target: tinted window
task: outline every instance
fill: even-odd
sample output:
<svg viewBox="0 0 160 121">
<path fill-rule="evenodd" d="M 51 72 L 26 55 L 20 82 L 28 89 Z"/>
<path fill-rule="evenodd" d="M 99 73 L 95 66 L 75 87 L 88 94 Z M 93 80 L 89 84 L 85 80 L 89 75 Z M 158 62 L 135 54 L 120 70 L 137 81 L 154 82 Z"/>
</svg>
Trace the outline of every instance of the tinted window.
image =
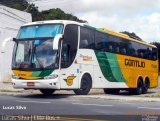
<svg viewBox="0 0 160 121">
<path fill-rule="evenodd" d="M 77 52 L 78 38 L 78 26 L 76 25 L 67 25 L 64 32 L 64 38 L 62 48 L 62 55 L 61 53 L 62 59 L 62 65 L 61 63 L 62 68 L 66 68 L 70 66 L 74 60 L 75 57 Z"/>
<path fill-rule="evenodd" d="M 137 42 L 133 42 L 132 40 L 131 45 L 132 43 L 132 56 L 139 57 L 139 51 L 138 53 L 140 46 Z"/>
<path fill-rule="evenodd" d="M 152 48 L 150 47 L 145 47 L 147 48 L 145 52 L 144 57 L 146 59 L 152 59 Z"/>
<path fill-rule="evenodd" d="M 127 54 L 128 44 L 129 44 L 128 41 L 127 41 L 122 38 L 116 36 L 110 35 L 109 34 L 109 39 L 108 46 L 109 50 L 107 51 L 120 54 L 125 54 L 126 55 Z"/>
<path fill-rule="evenodd" d="M 84 48 L 93 49 L 94 47 L 94 31 L 93 30 L 81 27 L 80 32 L 80 48 Z"/>
<path fill-rule="evenodd" d="M 117 40 L 118 41 L 116 37 L 111 35 L 109 35 L 108 40 L 108 45 L 107 46 L 108 52 L 111 52 L 116 53 L 116 50 L 117 52 L 119 48 L 118 44 Z M 117 47 L 118 47 L 118 48 L 117 49 Z"/>
<path fill-rule="evenodd" d="M 157 54 L 158 56 L 157 52 L 157 49 L 156 48 L 152 48 L 152 58 L 150 59 L 155 60 L 157 60 Z"/>
<path fill-rule="evenodd" d="M 96 32 L 95 35 L 95 48 L 98 50 L 108 51 L 108 34 L 100 33 L 101 32 Z"/>
<path fill-rule="evenodd" d="M 96 50 L 104 51 L 114 53 L 121 54 L 125 55 L 132 56 L 145 59 L 156 60 L 157 58 L 157 52 L 156 48 L 153 48 L 143 44 L 129 40 L 119 37 L 112 35 L 106 34 L 108 33 L 104 33 L 97 31 L 95 32 L 95 46 L 94 44 L 94 31 L 86 28 L 81 28 L 80 48 L 88 48 L 93 49 L 95 47 Z"/>
<path fill-rule="evenodd" d="M 129 51 L 131 47 L 130 41 L 128 41 L 125 39 L 121 38 L 119 45 L 120 47 L 120 54 L 129 55 L 130 55 L 130 51 Z"/>
<path fill-rule="evenodd" d="M 130 55 L 141 58 L 146 59 L 154 60 L 157 59 L 157 52 L 156 48 L 153 48 L 143 44 L 135 42 L 131 42 L 132 44 L 132 49 L 129 51 L 132 51 L 132 54 Z"/>
</svg>

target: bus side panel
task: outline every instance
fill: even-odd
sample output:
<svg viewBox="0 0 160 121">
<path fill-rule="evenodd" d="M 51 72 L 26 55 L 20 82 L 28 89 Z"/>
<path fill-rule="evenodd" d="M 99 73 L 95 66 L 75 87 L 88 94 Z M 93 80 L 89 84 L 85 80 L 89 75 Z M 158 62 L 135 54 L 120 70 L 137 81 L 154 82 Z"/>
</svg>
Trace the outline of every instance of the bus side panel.
<svg viewBox="0 0 160 121">
<path fill-rule="evenodd" d="M 152 61 L 151 65 L 151 69 L 152 69 L 150 74 L 152 77 L 152 81 L 150 83 L 150 88 L 153 88 L 158 86 L 158 60 L 156 61 Z"/>
<path fill-rule="evenodd" d="M 79 76 L 80 77 L 79 80 L 79 85 L 81 85 L 81 80 L 84 74 L 86 74 L 86 73 L 90 75 L 92 79 L 92 88 L 94 84 L 94 79 L 95 81 L 93 72 L 94 68 L 94 55 L 93 50 L 87 49 L 79 49 L 78 51 L 77 62 L 78 62 L 80 66 L 79 67 L 80 70 L 78 71 L 80 71 Z"/>
<path fill-rule="evenodd" d="M 117 65 L 115 65 L 115 63 L 117 64 L 117 60 L 114 59 L 117 59 L 112 57 L 115 57 L 115 54 L 110 54 L 109 56 L 107 52 L 99 52 L 101 51 L 95 52 L 94 50 L 88 49 L 79 49 L 79 58 L 77 59 L 80 64 L 80 80 L 84 73 L 89 73 L 91 75 L 92 79 L 92 88 L 127 88 L 127 87 L 123 80 L 119 80 L 121 79 L 119 75 L 119 66 Z M 109 59 L 107 59 L 107 54 L 108 56 Z M 118 67 L 118 72 L 117 70 Z M 116 78 L 117 80 L 114 79 Z"/>
<path fill-rule="evenodd" d="M 94 76 L 98 75 L 97 74 L 98 71 L 99 73 L 98 72 L 99 76 L 94 78 L 98 78 L 96 79 L 101 81 L 99 82 L 104 82 L 100 84 L 104 84 L 102 86 L 102 88 L 127 88 L 126 81 L 123 77 L 122 74 L 119 64 L 117 59 L 116 54 L 107 52 L 99 51 L 96 50 L 94 51 L 96 59 L 95 60 L 95 64 L 96 64 L 94 68 L 94 74 L 95 72 Z M 95 84 L 96 82 L 98 83 L 95 79 Z"/>
<path fill-rule="evenodd" d="M 137 86 L 137 81 L 139 77 L 142 77 L 143 81 L 145 81 L 145 78 L 148 77 L 150 81 L 150 85 L 151 89 L 153 87 L 157 87 L 158 85 L 158 63 L 157 61 L 147 60 L 139 58 L 133 57 L 122 55 L 117 54 L 117 59 L 118 57 L 120 67 L 122 71 L 124 77 L 127 81 L 127 83 L 125 84 L 127 84 L 129 88 L 136 88 Z"/>
</svg>

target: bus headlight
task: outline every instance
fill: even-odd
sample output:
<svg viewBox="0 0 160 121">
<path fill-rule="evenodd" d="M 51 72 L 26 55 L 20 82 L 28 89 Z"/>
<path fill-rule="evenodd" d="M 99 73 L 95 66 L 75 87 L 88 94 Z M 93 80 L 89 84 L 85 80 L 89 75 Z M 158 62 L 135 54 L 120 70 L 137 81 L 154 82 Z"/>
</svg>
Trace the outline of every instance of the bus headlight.
<svg viewBox="0 0 160 121">
<path fill-rule="evenodd" d="M 58 75 L 54 74 L 52 75 L 50 75 L 43 78 L 45 79 L 54 79 L 58 77 Z"/>
<path fill-rule="evenodd" d="M 15 79 L 19 79 L 19 77 L 15 75 L 12 75 L 12 78 Z"/>
</svg>

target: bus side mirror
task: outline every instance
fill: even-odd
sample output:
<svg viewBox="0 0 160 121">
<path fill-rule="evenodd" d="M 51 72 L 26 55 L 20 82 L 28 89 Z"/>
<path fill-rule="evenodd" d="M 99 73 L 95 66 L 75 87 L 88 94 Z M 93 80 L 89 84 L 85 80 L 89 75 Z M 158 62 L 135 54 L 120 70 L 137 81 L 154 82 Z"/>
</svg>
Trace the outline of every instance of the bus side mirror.
<svg viewBox="0 0 160 121">
<path fill-rule="evenodd" d="M 59 41 L 63 38 L 63 35 L 61 34 L 59 34 L 55 36 L 53 42 L 53 50 L 58 50 Z"/>
<path fill-rule="evenodd" d="M 15 42 L 17 40 L 14 38 L 8 37 L 10 38 L 6 38 L 2 43 L 1 49 L 1 53 L 5 53 L 6 49 L 5 46 L 6 48 L 7 43 L 12 41 Z"/>
</svg>

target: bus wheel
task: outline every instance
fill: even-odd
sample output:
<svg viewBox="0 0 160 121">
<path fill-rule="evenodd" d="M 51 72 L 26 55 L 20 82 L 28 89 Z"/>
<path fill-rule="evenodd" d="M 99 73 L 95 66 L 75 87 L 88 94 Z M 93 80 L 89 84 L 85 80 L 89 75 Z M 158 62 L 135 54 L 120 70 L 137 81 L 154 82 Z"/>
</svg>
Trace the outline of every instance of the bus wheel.
<svg viewBox="0 0 160 121">
<path fill-rule="evenodd" d="M 51 95 L 56 91 L 53 89 L 40 89 L 40 92 L 44 94 L 45 95 Z"/>
<path fill-rule="evenodd" d="M 138 79 L 137 86 L 137 87 L 134 92 L 137 96 L 138 95 L 142 94 L 143 88 L 143 83 L 141 79 Z"/>
<path fill-rule="evenodd" d="M 145 81 L 142 92 L 144 94 L 146 94 L 149 88 L 149 80 L 145 80 Z"/>
<path fill-rule="evenodd" d="M 87 95 L 89 93 L 92 86 L 92 82 L 90 76 L 86 74 L 82 77 L 81 84 L 81 88 L 79 89 L 73 90 L 76 95 Z"/>
<path fill-rule="evenodd" d="M 121 90 L 117 89 L 106 89 L 105 87 L 104 92 L 106 94 L 119 94 L 119 91 Z"/>
</svg>

